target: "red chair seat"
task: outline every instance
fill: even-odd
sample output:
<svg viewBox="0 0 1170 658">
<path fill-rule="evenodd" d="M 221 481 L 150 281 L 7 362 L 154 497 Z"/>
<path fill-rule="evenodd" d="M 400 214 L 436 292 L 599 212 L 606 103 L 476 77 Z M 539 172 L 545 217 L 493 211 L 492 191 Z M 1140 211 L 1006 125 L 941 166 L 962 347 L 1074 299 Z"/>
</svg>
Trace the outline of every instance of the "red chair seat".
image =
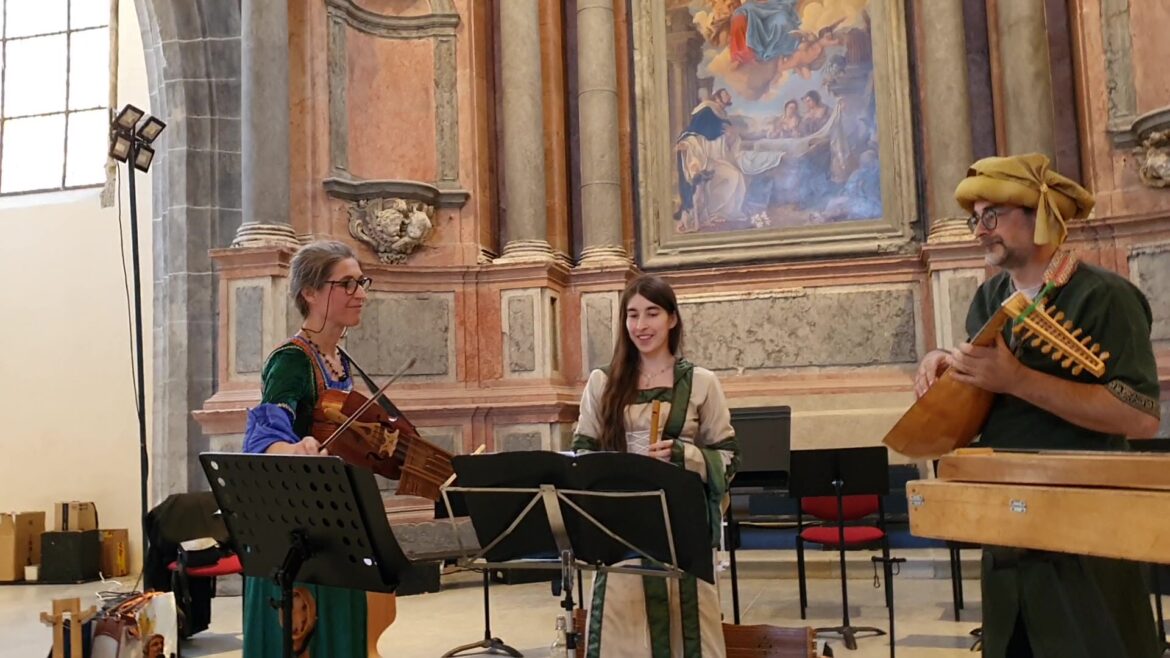
<svg viewBox="0 0 1170 658">
<path fill-rule="evenodd" d="M 187 575 L 193 577 L 218 577 L 225 576 L 242 572 L 242 567 L 238 555 L 234 554 L 220 559 L 216 564 L 201 567 L 189 568 L 186 571 Z M 179 568 L 178 562 L 174 561 L 167 566 L 172 571 L 177 571 Z"/>
<path fill-rule="evenodd" d="M 844 530 L 844 543 L 845 547 L 869 544 L 880 541 L 884 536 L 883 531 L 877 527 L 869 526 L 846 526 Z M 820 526 L 803 529 L 800 536 L 804 541 L 836 547 L 840 544 L 841 533 L 839 528 L 834 526 Z"/>
</svg>

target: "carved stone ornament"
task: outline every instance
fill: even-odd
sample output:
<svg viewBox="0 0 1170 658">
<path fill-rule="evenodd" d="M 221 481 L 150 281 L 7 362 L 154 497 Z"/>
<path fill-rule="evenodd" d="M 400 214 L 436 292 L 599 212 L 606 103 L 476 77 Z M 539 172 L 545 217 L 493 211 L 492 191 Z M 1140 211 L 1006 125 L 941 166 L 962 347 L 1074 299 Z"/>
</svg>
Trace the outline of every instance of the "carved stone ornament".
<svg viewBox="0 0 1170 658">
<path fill-rule="evenodd" d="M 1165 188 L 1170 187 L 1170 129 L 1151 131 L 1143 140 L 1140 146 L 1134 149 L 1139 165 L 1139 175 L 1143 184 L 1150 187 L 1159 188 Z"/>
<path fill-rule="evenodd" d="M 433 206 L 422 202 L 396 198 L 375 198 L 354 201 L 349 208 L 349 231 L 353 237 L 371 246 L 383 263 L 396 264 L 404 263 L 408 256 L 424 243 L 432 231 Z"/>
</svg>

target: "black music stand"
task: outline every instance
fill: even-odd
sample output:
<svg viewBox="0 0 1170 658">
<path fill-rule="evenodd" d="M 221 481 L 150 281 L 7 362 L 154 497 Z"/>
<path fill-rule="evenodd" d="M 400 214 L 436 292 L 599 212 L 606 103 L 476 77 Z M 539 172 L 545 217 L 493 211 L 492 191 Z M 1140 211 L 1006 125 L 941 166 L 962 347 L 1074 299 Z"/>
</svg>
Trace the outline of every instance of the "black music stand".
<svg viewBox="0 0 1170 658">
<path fill-rule="evenodd" d="M 731 421 L 740 450 L 740 465 L 729 485 L 729 494 L 736 495 L 784 491 L 787 484 L 789 465 L 791 425 L 791 408 L 787 406 L 735 409 L 731 410 Z M 726 514 L 727 530 L 727 548 L 729 556 L 734 624 L 740 624 L 737 554 L 740 538 L 740 524 L 751 524 L 750 519 L 738 520 L 734 517 L 734 504 L 728 506 Z"/>
<path fill-rule="evenodd" d="M 883 497 L 889 493 L 888 451 L 885 446 L 793 451 L 790 456 L 789 494 L 794 498 L 819 497 L 835 497 L 837 504 L 838 545 L 841 575 L 842 607 L 842 625 L 834 627 L 815 628 L 816 633 L 834 633 L 842 636 L 847 648 L 856 650 L 856 637 L 860 632 L 883 636 L 886 632 L 875 627 L 857 627 L 852 625 L 849 618 L 845 551 L 845 529 L 843 497 L 847 495 L 877 495 L 880 517 Z M 882 539 L 883 557 L 883 569 L 886 585 L 886 602 L 892 611 L 893 602 L 889 589 L 892 568 L 888 548 L 888 534 Z M 891 634 L 890 643 L 895 642 Z"/>
<path fill-rule="evenodd" d="M 573 580 L 575 571 L 588 570 L 668 577 L 690 574 L 713 584 L 714 578 L 709 526 L 705 514 L 707 500 L 699 475 L 648 457 L 625 453 L 590 453 L 575 458 L 547 450 L 456 456 L 452 462 L 460 485 L 445 488 L 442 495 L 449 506 L 452 493 L 462 496 L 482 549 L 463 564 L 469 567 L 560 570 L 561 607 L 568 613 L 567 649 L 576 650 L 578 638 L 573 623 Z M 615 566 L 618 562 L 641 557 L 646 566 Z"/>
<path fill-rule="evenodd" d="M 490 622 L 490 599 L 491 569 L 482 569 L 482 586 L 484 610 L 484 634 L 482 640 L 460 645 L 442 654 L 441 658 L 452 658 L 470 650 L 479 650 L 475 653 L 500 654 L 509 655 L 515 658 L 522 658 L 523 654 L 503 641 L 500 637 L 493 637 Z M 453 493 L 435 502 L 435 520 L 450 518 L 453 524 L 458 517 L 467 517 L 468 513 L 461 494 Z"/>
<path fill-rule="evenodd" d="M 383 501 L 371 471 L 345 464 L 339 457 L 218 453 L 202 453 L 199 458 L 238 551 L 245 576 L 274 580 L 281 588 L 280 610 L 282 618 L 283 656 L 292 658 L 292 611 L 294 582 L 299 582 L 377 592 L 393 592 L 410 563 L 395 540 L 386 518 Z"/>
</svg>

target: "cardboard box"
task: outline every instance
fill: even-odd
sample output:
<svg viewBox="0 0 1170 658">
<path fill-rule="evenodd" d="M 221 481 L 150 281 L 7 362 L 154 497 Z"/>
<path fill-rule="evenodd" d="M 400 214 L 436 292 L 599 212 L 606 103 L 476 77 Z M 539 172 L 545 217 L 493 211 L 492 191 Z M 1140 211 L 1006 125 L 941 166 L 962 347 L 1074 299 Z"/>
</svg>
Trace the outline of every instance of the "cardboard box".
<svg viewBox="0 0 1170 658">
<path fill-rule="evenodd" d="M 124 576 L 129 573 L 129 552 L 128 529 L 104 529 L 99 531 L 101 544 L 101 553 L 100 568 L 103 575 L 108 578 Z"/>
<path fill-rule="evenodd" d="M 41 536 L 45 530 L 45 512 L 25 512 L 21 513 L 0 513 L 0 581 L 7 582 L 24 580 L 24 567 L 33 564 L 39 564 L 41 560 Z"/>
<path fill-rule="evenodd" d="M 93 502 L 68 501 L 54 504 L 55 520 L 54 530 L 59 532 L 66 531 L 82 531 L 95 530 L 99 528 L 96 507 Z"/>
</svg>

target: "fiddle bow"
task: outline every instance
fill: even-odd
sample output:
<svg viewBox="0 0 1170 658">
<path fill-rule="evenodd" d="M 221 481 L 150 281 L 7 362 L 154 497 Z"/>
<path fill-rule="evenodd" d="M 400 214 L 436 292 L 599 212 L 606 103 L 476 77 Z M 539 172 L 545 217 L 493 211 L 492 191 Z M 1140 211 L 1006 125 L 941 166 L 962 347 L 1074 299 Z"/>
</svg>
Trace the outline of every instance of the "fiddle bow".
<svg viewBox="0 0 1170 658">
<path fill-rule="evenodd" d="M 441 485 L 453 472 L 452 455 L 424 440 L 416 428 L 397 408 L 384 393 L 389 386 L 403 375 L 416 361 L 413 357 L 381 387 L 377 387 L 352 358 L 344 355 L 374 393 L 369 399 L 357 391 L 326 390 L 314 411 L 313 435 L 322 441 L 322 448 L 333 447 L 330 453 L 392 480 L 398 480 L 397 494 L 420 496 L 434 500 L 438 500 Z"/>
<path fill-rule="evenodd" d="M 375 402 L 384 399 L 384 392 L 408 370 L 413 366 L 416 361 L 415 357 L 411 357 L 392 377 L 355 411 L 344 420 L 321 445 L 321 449 L 326 449 L 344 432 Z M 386 404 L 393 406 L 386 398 Z M 355 363 L 350 359 L 351 364 Z"/>
</svg>

